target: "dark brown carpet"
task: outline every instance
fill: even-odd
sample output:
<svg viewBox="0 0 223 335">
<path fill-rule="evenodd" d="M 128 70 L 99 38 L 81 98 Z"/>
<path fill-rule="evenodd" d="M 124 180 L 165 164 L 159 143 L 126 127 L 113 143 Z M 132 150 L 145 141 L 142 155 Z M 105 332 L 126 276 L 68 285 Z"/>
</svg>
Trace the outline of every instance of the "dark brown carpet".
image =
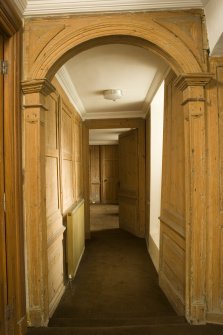
<svg viewBox="0 0 223 335">
<path fill-rule="evenodd" d="M 86 250 L 76 277 L 72 284 L 68 286 L 64 295 L 47 328 L 29 329 L 29 335 L 126 335 L 172 335 L 176 334 L 183 335 L 218 335 L 223 334 L 223 327 L 218 326 L 192 327 L 185 323 L 184 318 L 177 316 L 159 287 L 157 275 L 147 251 L 145 241 L 119 229 L 113 229 L 92 233 L 91 241 L 87 241 Z"/>
</svg>

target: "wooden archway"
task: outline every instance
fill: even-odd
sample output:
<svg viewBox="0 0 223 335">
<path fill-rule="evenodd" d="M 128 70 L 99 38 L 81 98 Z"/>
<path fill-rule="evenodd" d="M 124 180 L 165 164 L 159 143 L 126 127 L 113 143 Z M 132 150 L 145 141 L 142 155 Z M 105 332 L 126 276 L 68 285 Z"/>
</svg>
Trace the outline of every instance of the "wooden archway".
<svg viewBox="0 0 223 335">
<path fill-rule="evenodd" d="M 25 160 L 26 176 L 25 187 L 26 207 L 27 268 L 28 278 L 28 307 L 30 324 L 38 326 L 47 324 L 49 316 L 47 301 L 47 269 L 45 210 L 43 185 L 45 184 L 44 159 L 44 114 L 47 109 L 46 104 L 47 95 L 51 93 L 54 89 L 50 81 L 62 64 L 78 52 L 94 45 L 119 41 L 150 49 L 164 59 L 176 73 L 178 77 L 175 84 L 183 93 L 185 145 L 186 177 L 186 230 L 185 234 L 186 248 L 186 293 L 185 302 L 187 319 L 194 323 L 206 323 L 206 293 L 205 280 L 206 270 L 204 260 L 206 256 L 206 216 L 205 212 L 206 204 L 205 125 L 205 99 L 204 88 L 210 79 L 207 69 L 207 54 L 203 31 L 202 15 L 201 11 L 189 12 L 178 12 L 128 13 L 122 14 L 81 16 L 34 19 L 27 19 L 25 23 L 25 35 L 24 74 L 23 91 L 25 98 Z M 39 287 L 32 284 L 31 264 L 38 259 Z M 34 149 L 33 143 L 37 144 Z"/>
</svg>

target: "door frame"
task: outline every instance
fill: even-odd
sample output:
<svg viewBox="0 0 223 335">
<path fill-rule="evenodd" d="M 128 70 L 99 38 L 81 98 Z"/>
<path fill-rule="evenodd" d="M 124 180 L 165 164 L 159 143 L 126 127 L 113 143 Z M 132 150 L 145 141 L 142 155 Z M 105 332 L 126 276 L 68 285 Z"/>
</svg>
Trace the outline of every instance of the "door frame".
<svg viewBox="0 0 223 335">
<path fill-rule="evenodd" d="M 1 2 L 0 11 L 0 29 L 5 38 L 4 43 L 4 59 L 8 61 L 8 74 L 4 75 L 4 146 L 5 186 L 5 215 L 6 225 L 7 261 L 7 292 L 7 301 L 5 307 L 5 316 L 4 335 L 15 334 L 23 335 L 26 331 L 25 281 L 24 252 L 23 212 L 22 193 L 22 150 L 21 139 L 22 135 L 21 112 L 21 91 L 20 87 L 21 77 L 22 26 L 22 22 L 12 1 Z"/>
<path fill-rule="evenodd" d="M 150 50 L 165 60 L 177 75 L 176 86 L 184 93 L 182 102 L 184 115 L 185 145 L 184 151 L 186 164 L 185 169 L 186 195 L 185 206 L 186 210 L 186 275 L 186 291 L 185 295 L 186 307 L 185 316 L 190 323 L 207 323 L 207 312 L 210 307 L 207 292 L 207 276 L 206 272 L 208 247 L 212 247 L 213 241 L 207 235 L 207 226 L 211 222 L 207 222 L 206 209 L 208 204 L 206 195 L 207 191 L 206 184 L 208 177 L 206 170 L 206 110 L 207 106 L 205 86 L 209 83 L 213 75 L 209 72 L 209 64 L 207 42 L 205 35 L 206 28 L 202 11 L 179 11 L 173 12 L 163 11 L 159 12 L 120 13 L 85 15 L 77 15 L 65 17 L 30 19 L 25 20 L 24 39 L 24 75 L 23 90 L 27 121 L 33 123 L 34 135 L 42 137 L 39 125 L 41 121 L 41 112 L 45 107 L 44 99 L 50 92 L 50 82 L 59 68 L 68 60 L 77 54 L 94 46 L 112 43 L 130 44 Z M 31 230 L 26 240 L 34 238 L 38 242 L 27 249 L 30 262 L 34 262 L 36 253 L 45 256 L 45 244 L 41 245 L 42 237 L 42 231 L 45 221 L 45 207 L 41 205 L 41 191 L 37 181 L 44 164 L 39 158 L 38 152 L 30 155 L 29 148 L 32 138 L 31 133 L 25 142 L 26 171 L 31 172 L 34 163 L 37 170 L 37 175 L 33 174 L 33 179 L 25 184 L 25 189 L 32 192 L 32 203 L 38 204 L 34 207 L 27 203 L 26 207 L 27 219 L 25 223 L 27 227 L 38 225 L 40 233 L 36 237 Z M 40 287 L 29 290 L 28 297 L 35 298 L 37 315 L 48 317 L 41 299 L 44 293 Z M 40 262 L 37 271 L 44 267 L 44 262 Z M 34 47 L 37 42 L 38 48 L 28 48 L 31 42 Z M 214 279 L 218 278 L 218 273 L 214 273 Z M 47 281 L 43 278 L 43 284 Z M 39 39 L 40 33 L 43 38 Z"/>
<path fill-rule="evenodd" d="M 125 119 L 101 119 L 87 120 L 83 122 L 83 162 L 85 162 L 84 169 L 84 187 L 85 209 L 85 230 L 86 238 L 90 238 L 90 203 L 89 199 L 90 194 L 89 185 L 89 131 L 91 129 L 101 129 L 130 128 L 134 128 L 138 130 L 138 143 L 139 165 L 139 219 L 138 217 L 139 225 L 139 235 L 143 237 L 145 236 L 145 171 L 145 120 L 141 118 L 127 118 Z"/>
</svg>

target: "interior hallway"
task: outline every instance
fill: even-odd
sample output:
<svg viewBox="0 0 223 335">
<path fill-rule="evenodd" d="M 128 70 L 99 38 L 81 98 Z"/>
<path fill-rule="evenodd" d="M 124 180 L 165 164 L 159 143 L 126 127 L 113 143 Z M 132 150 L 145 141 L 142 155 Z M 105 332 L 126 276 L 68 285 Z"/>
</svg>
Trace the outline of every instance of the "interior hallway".
<svg viewBox="0 0 223 335">
<path fill-rule="evenodd" d="M 93 231 L 97 231 L 111 229 L 115 229 L 119 228 L 119 206 L 114 204 L 91 204 L 90 207 L 90 230 Z"/>
<path fill-rule="evenodd" d="M 157 274 L 148 253 L 144 239 L 138 238 L 127 232 L 113 226 L 115 221 L 110 220 L 113 215 L 116 219 L 116 224 L 118 223 L 117 206 L 101 205 L 94 205 L 91 212 L 95 230 L 91 235 L 91 239 L 86 242 L 86 249 L 75 279 L 68 285 L 64 295 L 49 324 L 49 328 L 37 328 L 29 329 L 28 335 L 42 334 L 51 335 L 97 335 L 108 334 L 117 335 L 132 334 L 136 335 L 195 334 L 211 334 L 216 335 L 221 333 L 222 327 L 215 326 L 191 327 L 185 321 L 184 317 L 179 317 L 172 308 L 165 296 L 159 287 Z M 98 220 L 99 213 L 101 213 L 101 221 Z"/>
</svg>

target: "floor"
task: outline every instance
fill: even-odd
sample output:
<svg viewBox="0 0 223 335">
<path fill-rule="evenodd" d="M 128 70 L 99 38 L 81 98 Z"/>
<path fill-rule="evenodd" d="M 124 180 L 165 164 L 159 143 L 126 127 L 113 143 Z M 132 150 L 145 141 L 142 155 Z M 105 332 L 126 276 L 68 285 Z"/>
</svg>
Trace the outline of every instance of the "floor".
<svg viewBox="0 0 223 335">
<path fill-rule="evenodd" d="M 119 228 L 119 206 L 114 204 L 110 205 L 106 204 L 91 204 L 90 209 L 90 220 L 91 224 L 90 227 L 91 231 L 99 231 L 109 229 L 114 229 Z"/>
<path fill-rule="evenodd" d="M 159 287 L 157 274 L 148 253 L 145 240 L 136 237 L 118 228 L 118 206 L 105 206 L 93 205 L 91 209 L 91 225 L 92 231 L 90 240 L 86 241 L 86 250 L 75 278 L 67 287 L 64 295 L 49 324 L 49 328 L 30 328 L 27 335 L 223 335 L 223 326 L 189 326 L 183 317 L 177 315 Z"/>
</svg>

